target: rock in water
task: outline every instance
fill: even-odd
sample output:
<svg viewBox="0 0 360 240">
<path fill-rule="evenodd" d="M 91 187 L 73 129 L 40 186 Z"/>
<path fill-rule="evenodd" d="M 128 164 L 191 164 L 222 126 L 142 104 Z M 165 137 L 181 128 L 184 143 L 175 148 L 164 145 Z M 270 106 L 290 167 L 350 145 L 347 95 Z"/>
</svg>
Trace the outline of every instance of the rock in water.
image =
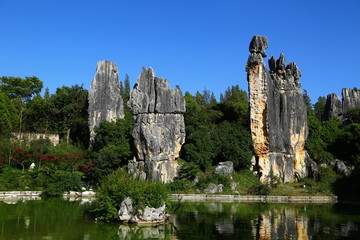
<svg viewBox="0 0 360 240">
<path fill-rule="evenodd" d="M 262 57 L 266 56 L 265 49 L 268 47 L 267 38 L 263 36 L 255 36 L 252 40 L 249 48 L 251 53 L 246 66 L 246 70 L 248 73 L 251 131 L 255 156 L 255 166 L 252 168 L 259 173 L 261 182 L 265 182 L 269 181 L 272 175 L 276 177 L 283 182 L 291 182 L 307 175 L 307 171 L 305 160 L 307 155 L 304 146 L 308 131 L 307 128 L 307 110 L 302 93 L 300 89 L 300 81 L 301 73 L 295 63 L 290 63 L 286 66 L 284 54 L 281 54 L 279 59 L 272 57 L 269 60 L 269 64 L 270 72 L 266 68 Z"/>
<path fill-rule="evenodd" d="M 120 86 L 118 78 L 118 70 L 116 64 L 112 62 L 106 60 L 97 62 L 97 67 L 95 76 L 92 81 L 88 96 L 89 106 L 88 110 L 89 116 L 90 140 L 93 140 L 95 136 L 94 128 L 99 125 L 101 121 L 107 121 L 109 122 L 114 121 L 119 118 L 124 118 L 123 100 L 120 94 Z"/>
<path fill-rule="evenodd" d="M 185 125 L 183 115 L 185 111 L 185 102 L 180 89 L 170 89 L 167 79 L 156 78 L 152 68 L 143 68 L 142 72 L 130 94 L 130 99 L 128 104 L 132 112 L 135 122 L 133 133 L 134 142 L 137 150 L 136 162 L 131 161 L 131 168 L 136 168 L 137 170 L 132 169 L 131 172 L 136 172 L 140 175 L 145 173 L 147 179 L 152 179 L 156 181 L 167 182 L 171 181 L 177 174 L 179 166 L 176 161 L 182 146 L 185 140 Z"/>
</svg>

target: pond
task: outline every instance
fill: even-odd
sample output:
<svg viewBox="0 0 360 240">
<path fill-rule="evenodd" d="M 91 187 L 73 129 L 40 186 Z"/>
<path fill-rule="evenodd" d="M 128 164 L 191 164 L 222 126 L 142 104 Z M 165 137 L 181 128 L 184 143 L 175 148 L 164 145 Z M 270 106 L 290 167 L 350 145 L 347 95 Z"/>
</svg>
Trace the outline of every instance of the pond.
<svg viewBox="0 0 360 240">
<path fill-rule="evenodd" d="M 95 223 L 92 217 L 85 213 L 92 203 L 77 201 L 69 201 L 61 199 L 49 199 L 18 202 L 12 205 L 0 201 L 0 239 L 11 239 L 34 240 L 45 239 L 49 240 L 56 239 L 72 240 L 79 239 L 86 240 L 99 239 L 103 240 L 110 239 L 182 239 L 186 240 L 197 239 L 330 239 L 360 239 L 360 205 L 355 203 L 313 204 L 248 203 L 240 202 L 231 203 L 209 202 L 184 202 L 168 224 L 153 226 L 142 226 L 113 223 Z"/>
</svg>

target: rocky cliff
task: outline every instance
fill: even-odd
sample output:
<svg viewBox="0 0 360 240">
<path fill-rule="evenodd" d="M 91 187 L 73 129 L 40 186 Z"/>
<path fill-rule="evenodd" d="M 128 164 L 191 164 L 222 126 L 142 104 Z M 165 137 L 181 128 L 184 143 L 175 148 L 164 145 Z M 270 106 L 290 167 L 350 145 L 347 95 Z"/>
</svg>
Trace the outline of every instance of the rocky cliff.
<svg viewBox="0 0 360 240">
<path fill-rule="evenodd" d="M 302 93 L 300 89 L 300 81 L 301 73 L 295 63 L 290 63 L 286 66 L 284 54 L 281 54 L 279 59 L 272 57 L 269 60 L 269 66 L 270 70 L 267 70 L 262 57 L 266 57 L 265 50 L 268 46 L 267 38 L 263 36 L 254 36 L 249 47 L 250 54 L 246 68 L 248 75 L 250 110 L 250 120 L 255 158 L 253 169 L 259 173 L 262 182 L 267 182 L 272 175 L 276 176 L 281 182 L 291 182 L 307 175 L 306 164 L 307 159 L 307 154 L 304 148 L 305 141 L 307 137 L 307 116 L 306 107 Z"/>
<path fill-rule="evenodd" d="M 88 111 L 89 117 L 90 139 L 94 139 L 95 134 L 94 129 L 95 126 L 99 126 L 100 122 L 105 121 L 113 121 L 119 118 L 124 118 L 123 104 L 123 100 L 120 95 L 120 86 L 118 78 L 118 70 L 116 64 L 109 61 L 106 60 L 102 61 L 98 61 L 95 76 L 91 84 L 88 97 L 89 105 Z"/>
<path fill-rule="evenodd" d="M 328 94 L 327 99 L 325 106 L 324 115 L 324 119 L 327 120 L 336 117 L 346 122 L 346 120 L 347 114 L 350 109 L 356 108 L 360 108 L 360 90 L 347 88 L 343 88 L 342 91 L 342 100 L 340 100 L 336 93 Z"/>
<path fill-rule="evenodd" d="M 177 175 L 178 167 L 176 160 L 179 155 L 181 147 L 185 140 L 185 125 L 182 113 L 185 113 L 185 102 L 180 89 L 170 89 L 169 82 L 165 79 L 156 77 L 152 68 L 143 68 L 142 72 L 130 94 L 130 99 L 128 104 L 132 112 L 135 122 L 133 133 L 134 142 L 137 150 L 137 155 L 135 160 L 129 162 L 130 171 L 143 178 L 164 182 L 170 181 Z"/>
</svg>

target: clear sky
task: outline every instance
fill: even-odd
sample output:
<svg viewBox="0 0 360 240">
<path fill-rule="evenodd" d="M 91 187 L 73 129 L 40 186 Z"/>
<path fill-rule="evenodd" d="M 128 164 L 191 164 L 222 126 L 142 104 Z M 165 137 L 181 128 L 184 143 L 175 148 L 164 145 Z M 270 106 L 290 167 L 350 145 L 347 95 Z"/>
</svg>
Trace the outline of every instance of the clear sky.
<svg viewBox="0 0 360 240">
<path fill-rule="evenodd" d="M 239 84 L 242 89 L 247 90 L 245 66 L 249 54 L 248 49 L 249 43 L 254 34 L 267 36 L 269 40 L 268 56 L 278 57 L 283 52 L 288 62 L 295 61 L 304 75 L 301 79 L 302 88 L 307 90 L 313 102 L 319 97 L 334 92 L 340 94 L 343 87 L 360 87 L 359 81 L 360 27 L 360 0 L 254 0 L 112 0 L 0 0 L 0 76 L 38 76 L 53 94 L 57 87 L 79 84 L 88 89 L 95 72 L 97 62 L 105 59 L 117 63 L 122 81 L 126 73 L 130 76 L 131 84 L 134 84 L 141 71 L 142 66 L 153 67 L 156 76 L 168 79 L 171 86 L 180 85 L 182 90 L 192 93 L 206 89 L 214 92 L 217 97 L 230 86 Z"/>
</svg>

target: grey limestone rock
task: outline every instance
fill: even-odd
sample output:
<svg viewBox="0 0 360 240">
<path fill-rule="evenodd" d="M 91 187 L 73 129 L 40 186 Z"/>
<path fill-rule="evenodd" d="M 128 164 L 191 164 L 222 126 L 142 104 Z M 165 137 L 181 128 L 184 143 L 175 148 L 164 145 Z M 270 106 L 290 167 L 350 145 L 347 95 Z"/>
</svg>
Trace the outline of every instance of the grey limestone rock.
<svg viewBox="0 0 360 240">
<path fill-rule="evenodd" d="M 350 176 L 352 172 L 355 168 L 353 165 L 346 164 L 345 162 L 337 159 L 335 161 L 331 163 L 331 164 L 336 172 L 339 174 L 346 176 Z"/>
<path fill-rule="evenodd" d="M 268 48 L 268 42 L 267 37 L 263 36 L 255 35 L 251 41 L 250 46 L 249 44 L 249 49 L 250 53 L 262 54 L 261 55 L 262 57 L 266 57 L 265 50 L 266 49 Z"/>
<path fill-rule="evenodd" d="M 254 36 L 250 46 L 250 54 L 246 68 L 248 73 L 250 112 L 250 120 L 252 137 L 255 156 L 255 163 L 252 169 L 258 172 L 262 182 L 268 182 L 271 174 L 275 175 L 283 182 L 291 182 L 307 175 L 305 159 L 306 153 L 304 146 L 308 133 L 307 124 L 307 112 L 299 80 L 302 74 L 294 62 L 287 65 L 283 54 L 277 59 L 272 56 L 269 60 L 269 65 L 270 71 L 266 69 L 265 64 L 262 58 L 266 56 L 264 51 L 268 46 L 266 37 Z"/>
<path fill-rule="evenodd" d="M 211 183 L 210 183 L 208 187 L 205 189 L 204 190 L 205 193 L 219 193 L 223 192 L 223 184 L 218 184 L 218 185 Z"/>
<path fill-rule="evenodd" d="M 234 170 L 234 166 L 233 162 L 229 161 L 225 161 L 227 162 L 218 162 L 220 163 L 216 166 L 215 173 L 215 174 L 227 176 L 231 176 Z"/>
<path fill-rule="evenodd" d="M 179 88 L 171 89 L 167 80 L 162 78 L 156 78 L 152 68 L 144 68 L 130 94 L 130 99 L 128 104 L 132 112 L 135 123 L 133 134 L 134 142 L 137 150 L 136 161 L 131 164 L 139 171 L 146 174 L 146 178 L 164 182 L 170 181 L 176 176 L 179 169 L 176 159 L 179 155 L 181 147 L 185 140 L 185 126 L 183 114 L 185 111 L 185 101 Z"/>
<path fill-rule="evenodd" d="M 165 205 L 162 206 L 158 208 L 154 208 L 146 206 L 143 210 L 141 209 L 136 210 L 133 206 L 132 200 L 129 196 L 122 201 L 118 214 L 120 220 L 125 222 L 140 223 L 162 222 L 166 219 Z"/>
<path fill-rule="evenodd" d="M 350 109 L 355 108 L 360 108 L 360 90 L 353 89 L 347 88 L 343 88 L 342 91 L 342 104 L 343 114 L 346 115 L 346 114 Z"/>
<path fill-rule="evenodd" d="M 340 101 L 339 97 L 334 93 L 328 95 L 327 98 L 324 111 L 324 120 L 328 120 L 334 117 L 336 117 L 341 118 L 339 119 L 343 121 L 344 124 L 352 123 L 348 121 L 348 111 L 355 108 L 360 108 L 360 90 L 347 88 L 343 88 L 342 91 L 342 100 Z"/>
<path fill-rule="evenodd" d="M 328 120 L 335 117 L 341 118 L 342 116 L 342 103 L 340 99 L 335 92 L 331 94 L 327 95 L 327 98 L 324 111 L 324 117 L 323 115 L 324 120 Z"/>
<path fill-rule="evenodd" d="M 88 97 L 89 104 L 88 111 L 89 115 L 89 119 L 90 139 L 93 140 L 95 136 L 94 128 L 99 125 L 101 121 L 107 121 L 109 122 L 114 121 L 119 118 L 124 118 L 123 104 L 123 100 L 120 95 L 120 86 L 118 78 L 118 70 L 116 64 L 109 61 L 106 60 L 102 61 L 98 61 L 95 76 L 91 84 Z"/>
</svg>

